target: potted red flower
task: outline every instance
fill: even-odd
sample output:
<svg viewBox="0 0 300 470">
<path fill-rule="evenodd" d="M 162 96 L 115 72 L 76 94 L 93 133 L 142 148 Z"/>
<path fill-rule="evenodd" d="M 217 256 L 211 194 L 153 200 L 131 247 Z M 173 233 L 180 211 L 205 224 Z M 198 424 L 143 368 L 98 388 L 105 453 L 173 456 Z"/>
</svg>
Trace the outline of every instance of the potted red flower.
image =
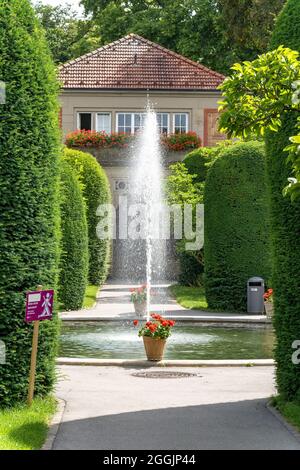
<svg viewBox="0 0 300 470">
<path fill-rule="evenodd" d="M 265 310 L 267 317 L 271 318 L 273 314 L 273 288 L 272 290 L 271 288 L 267 290 L 264 295 L 264 300 Z"/>
<path fill-rule="evenodd" d="M 134 288 L 130 289 L 131 295 L 131 301 L 133 302 L 136 314 L 141 317 L 145 315 L 147 310 L 147 287 L 145 284 L 137 288 Z"/>
<path fill-rule="evenodd" d="M 175 321 L 164 319 L 161 315 L 153 313 L 151 316 L 151 321 L 147 321 L 140 329 L 138 335 L 143 338 L 144 345 L 146 354 L 149 361 L 158 361 L 162 360 L 164 353 L 167 338 L 171 335 L 171 328 L 175 325 Z M 138 324 L 138 320 L 133 321 L 136 327 Z"/>
</svg>

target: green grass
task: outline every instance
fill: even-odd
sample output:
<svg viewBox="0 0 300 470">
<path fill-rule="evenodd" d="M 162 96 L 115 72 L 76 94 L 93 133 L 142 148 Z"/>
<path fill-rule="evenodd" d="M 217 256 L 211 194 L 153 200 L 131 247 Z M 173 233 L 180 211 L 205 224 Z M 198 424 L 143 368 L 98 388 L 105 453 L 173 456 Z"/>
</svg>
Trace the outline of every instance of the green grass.
<svg viewBox="0 0 300 470">
<path fill-rule="evenodd" d="M 185 308 L 190 309 L 208 310 L 207 302 L 206 301 L 205 292 L 203 287 L 191 287 L 176 285 L 170 287 L 171 292 L 176 299 L 179 304 Z"/>
<path fill-rule="evenodd" d="M 285 418 L 288 422 L 294 426 L 300 431 L 300 405 L 299 403 L 291 402 L 285 402 L 280 398 L 282 397 L 278 396 L 272 399 L 272 404 Z"/>
<path fill-rule="evenodd" d="M 57 405 L 56 400 L 53 397 L 35 398 L 30 408 L 23 404 L 12 408 L 0 409 L 0 450 L 31 450 L 40 449 L 46 438 L 48 429 L 48 425 L 53 414 L 55 413 Z"/>
<path fill-rule="evenodd" d="M 98 291 L 99 287 L 100 286 L 94 285 L 88 285 L 86 289 L 83 305 L 83 308 L 89 308 L 93 307 L 93 306 L 96 301 L 96 295 Z"/>
</svg>

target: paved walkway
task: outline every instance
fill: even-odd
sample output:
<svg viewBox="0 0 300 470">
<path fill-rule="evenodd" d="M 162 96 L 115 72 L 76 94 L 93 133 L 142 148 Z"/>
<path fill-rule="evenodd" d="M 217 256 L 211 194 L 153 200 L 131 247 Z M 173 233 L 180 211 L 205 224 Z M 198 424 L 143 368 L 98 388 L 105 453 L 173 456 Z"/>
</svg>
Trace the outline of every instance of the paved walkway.
<svg viewBox="0 0 300 470">
<path fill-rule="evenodd" d="M 64 312 L 59 316 L 64 320 L 68 320 L 72 321 L 77 320 L 129 320 L 136 318 L 133 305 L 130 301 L 130 288 L 136 285 L 127 284 L 116 282 L 112 282 L 103 286 L 98 296 L 96 304 L 93 308 L 86 310 L 82 310 L 71 312 Z M 168 287 L 170 283 L 155 285 L 153 287 L 154 294 L 153 298 L 154 302 L 151 306 L 152 312 L 164 313 L 165 317 L 175 318 L 178 320 L 187 320 L 191 321 L 196 320 L 219 322 L 221 321 L 236 322 L 242 322 L 265 323 L 267 320 L 264 315 L 254 315 L 227 313 L 221 313 L 207 312 L 199 310 L 189 310 L 184 308 L 175 301 L 170 295 Z"/>
<path fill-rule="evenodd" d="M 57 388 L 57 395 L 66 401 L 66 407 L 60 427 L 54 443 L 54 449 L 137 450 L 163 449 L 167 450 L 194 449 L 300 449 L 300 442 L 266 407 L 267 400 L 275 391 L 272 367 L 201 368 L 183 369 L 184 372 L 197 373 L 196 377 L 170 379 L 164 378 L 155 379 L 135 377 L 132 374 L 142 370 L 113 367 L 100 367 L 60 366 L 59 371 L 61 379 Z M 162 370 L 155 367 L 151 371 Z"/>
</svg>

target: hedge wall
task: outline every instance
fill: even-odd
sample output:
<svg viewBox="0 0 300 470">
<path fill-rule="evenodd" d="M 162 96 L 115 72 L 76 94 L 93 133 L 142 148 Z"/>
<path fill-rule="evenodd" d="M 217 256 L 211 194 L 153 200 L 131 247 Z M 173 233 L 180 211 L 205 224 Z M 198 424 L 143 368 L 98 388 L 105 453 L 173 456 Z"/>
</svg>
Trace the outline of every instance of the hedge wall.
<svg viewBox="0 0 300 470">
<path fill-rule="evenodd" d="M 61 243 L 62 247 L 61 251 L 59 285 L 59 299 L 64 310 L 72 310 L 81 309 L 83 302 L 87 284 L 88 272 L 88 236 L 86 214 L 86 207 L 78 179 L 70 164 L 63 160 L 62 164 L 61 185 L 61 226 L 62 238 Z"/>
<path fill-rule="evenodd" d="M 256 142 L 238 143 L 224 151 L 221 155 L 213 164 L 208 174 L 205 189 L 205 244 L 204 248 L 205 264 L 205 283 L 207 300 L 209 307 L 226 311 L 246 311 L 247 291 L 246 287 L 248 278 L 255 276 L 261 276 L 267 281 L 270 277 L 269 207 L 266 174 L 264 149 L 263 144 Z"/>
<path fill-rule="evenodd" d="M 205 147 L 201 147 L 187 154 L 183 161 L 190 174 L 196 175 L 196 178 L 194 180 L 195 183 L 200 183 L 205 181 L 208 170 L 208 165 L 212 160 L 217 152 L 218 147 L 211 147 L 213 148 Z"/>
<path fill-rule="evenodd" d="M 97 237 L 96 230 L 99 218 L 96 214 L 97 209 L 100 204 L 104 204 L 110 202 L 110 189 L 108 180 L 105 172 L 93 156 L 87 153 L 66 148 L 64 152 L 65 158 L 72 166 L 75 170 L 83 187 L 83 194 L 86 201 L 87 209 L 88 234 L 89 242 L 89 282 L 96 285 L 102 284 L 106 280 L 109 268 L 110 252 L 110 240 L 101 240 Z"/>
<path fill-rule="evenodd" d="M 222 151 L 225 145 L 229 145 L 228 141 L 214 147 L 201 147 L 191 152 L 184 158 L 183 162 L 190 175 L 194 175 L 193 183 L 196 184 L 203 195 L 204 185 L 208 171 L 210 166 Z M 197 286 L 203 282 L 203 274 L 204 270 L 203 257 L 203 250 L 200 252 L 191 252 L 182 250 L 180 242 L 177 250 L 180 267 L 180 272 L 178 280 L 180 284 L 190 286 Z"/>
<path fill-rule="evenodd" d="M 57 278 L 58 252 L 58 197 L 59 173 L 58 158 L 60 150 L 60 138 L 59 134 L 56 72 L 51 60 L 44 37 L 28 0 L 0 1 L 0 79 L 6 83 L 6 104 L 0 104 L 0 253 L 0 338 L 6 344 L 6 364 L 0 366 L 0 406 L 7 406 L 25 398 L 27 393 L 32 334 L 32 325 L 26 325 L 24 321 L 25 311 L 25 291 L 35 289 L 39 283 L 48 288 L 55 288 Z M 54 375 L 54 359 L 56 348 L 57 320 L 41 322 L 36 381 L 36 393 L 41 394 L 47 393 L 52 387 Z"/>
<path fill-rule="evenodd" d="M 296 134 L 295 129 L 297 114 L 283 116 L 283 125 L 278 133 L 269 133 L 267 137 L 267 160 L 272 192 L 271 203 L 271 222 L 273 237 L 274 269 L 273 278 L 275 312 L 274 313 L 274 322 L 277 339 L 275 353 L 275 357 L 277 364 L 277 383 L 279 392 L 285 400 L 297 400 L 300 404 L 300 366 L 292 363 L 292 355 L 294 351 L 292 347 L 293 341 L 300 339 L 300 271 L 299 267 L 300 251 L 300 201 L 291 203 L 290 199 L 282 196 L 282 190 L 287 184 L 287 178 L 292 174 L 292 169 L 287 163 L 287 154 L 282 150 L 288 145 L 290 136 Z M 275 28 L 271 43 L 272 49 L 282 44 L 287 47 L 300 51 L 300 4 L 298 0 L 289 0 L 279 16 Z"/>
</svg>

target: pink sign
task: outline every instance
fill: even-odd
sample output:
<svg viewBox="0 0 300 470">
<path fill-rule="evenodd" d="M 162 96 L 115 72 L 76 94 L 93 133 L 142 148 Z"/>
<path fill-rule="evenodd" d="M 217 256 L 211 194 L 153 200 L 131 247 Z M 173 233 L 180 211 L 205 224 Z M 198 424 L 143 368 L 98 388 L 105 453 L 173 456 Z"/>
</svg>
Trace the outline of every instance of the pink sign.
<svg viewBox="0 0 300 470">
<path fill-rule="evenodd" d="M 26 302 L 26 311 L 25 322 L 31 322 L 39 320 L 48 320 L 52 319 L 53 306 L 54 290 L 44 290 L 42 291 L 35 291 L 27 293 Z"/>
</svg>

